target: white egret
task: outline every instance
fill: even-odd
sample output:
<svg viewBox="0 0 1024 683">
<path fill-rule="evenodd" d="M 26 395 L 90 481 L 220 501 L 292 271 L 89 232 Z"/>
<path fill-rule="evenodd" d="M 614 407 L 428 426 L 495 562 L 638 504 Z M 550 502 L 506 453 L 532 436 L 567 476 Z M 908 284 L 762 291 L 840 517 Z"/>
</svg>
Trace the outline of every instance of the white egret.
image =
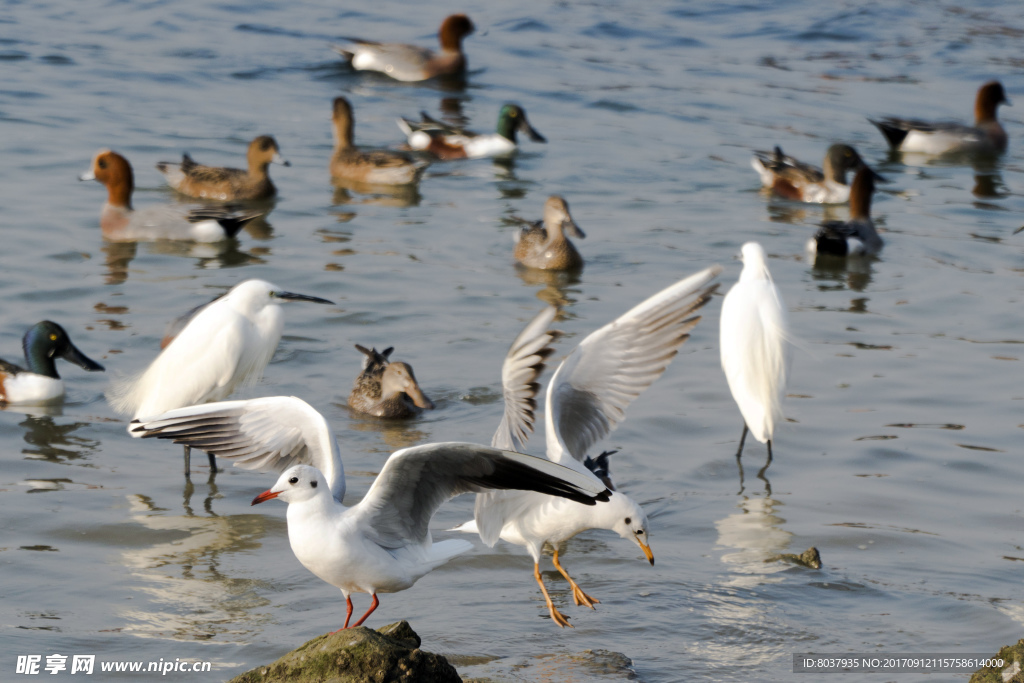
<svg viewBox="0 0 1024 683">
<path fill-rule="evenodd" d="M 781 406 L 786 386 L 790 360 L 789 331 L 785 307 L 768 269 L 764 249 L 756 242 L 747 242 L 742 248 L 743 268 L 738 281 L 725 296 L 721 312 L 720 329 L 721 362 L 732 394 L 744 419 L 744 425 L 736 458 L 740 459 L 748 430 L 759 442 L 767 444 L 768 456 L 765 469 L 772 461 L 772 439 L 776 423 L 783 419 Z"/>
<path fill-rule="evenodd" d="M 289 292 L 263 280 L 247 280 L 235 286 L 228 293 L 191 313 L 192 317 L 143 373 L 116 382 L 108 392 L 108 399 L 115 411 L 137 418 L 161 414 L 169 410 L 225 399 L 240 385 L 257 383 L 276 350 L 282 333 L 283 319 L 279 301 L 308 301 L 325 304 L 333 303 L 325 299 Z M 184 471 L 187 477 L 190 471 L 190 452 L 186 446 Z M 215 458 L 210 453 L 211 471 L 215 471 Z"/>
<path fill-rule="evenodd" d="M 359 626 L 379 605 L 377 594 L 403 591 L 433 569 L 473 546 L 463 540 L 447 540 L 433 545 L 428 525 L 433 514 L 443 502 L 461 493 L 491 489 L 519 488 L 567 498 L 582 506 L 608 500 L 610 493 L 596 478 L 541 458 L 479 445 L 455 442 L 428 444 L 393 452 L 363 500 L 350 508 L 343 505 L 345 481 L 338 445 L 322 415 L 296 397 L 275 397 L 195 406 L 132 422 L 133 435 L 168 439 L 213 451 L 247 469 L 284 471 L 274 486 L 253 499 L 253 505 L 278 497 L 289 504 L 287 516 L 290 545 L 301 563 L 323 580 L 339 588 L 346 599 L 347 613 L 344 628 L 348 628 L 353 608 L 350 593 L 363 592 L 372 595 L 371 607 L 353 626 Z"/>
<path fill-rule="evenodd" d="M 607 453 L 594 460 L 584 457 L 589 448 L 612 431 L 625 416 L 625 409 L 662 374 L 701 318 L 693 314 L 709 301 L 717 286 L 708 284 L 722 269 L 716 265 L 683 280 L 653 296 L 585 338 L 559 366 L 548 386 L 545 419 L 547 458 L 600 480 L 612 491 L 609 504 L 592 508 L 534 492 L 490 492 L 478 495 L 474 520 L 461 525 L 456 530 L 477 533 L 491 547 L 499 538 L 527 548 L 534 560 L 534 577 L 542 591 L 551 618 L 561 627 L 572 626 L 554 605 L 540 575 L 539 561 L 546 542 L 554 548 L 553 564 L 572 587 L 575 604 L 593 607 L 598 601 L 584 592 L 559 562 L 558 545 L 586 529 L 609 529 L 636 543 L 650 563 L 654 563 L 646 514 L 636 502 L 614 488 L 607 471 Z M 491 442 L 496 447 L 520 450 L 532 430 L 536 379 L 550 350 L 546 345 L 554 338 L 547 328 L 555 313 L 550 308 L 529 324 L 512 345 L 502 369 L 506 413 Z"/>
</svg>

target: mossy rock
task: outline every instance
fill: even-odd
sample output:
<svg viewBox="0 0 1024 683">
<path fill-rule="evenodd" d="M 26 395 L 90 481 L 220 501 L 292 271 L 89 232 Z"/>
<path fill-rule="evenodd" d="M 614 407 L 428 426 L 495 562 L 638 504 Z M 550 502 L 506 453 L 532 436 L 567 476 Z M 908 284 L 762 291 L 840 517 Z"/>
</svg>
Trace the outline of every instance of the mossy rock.
<svg viewBox="0 0 1024 683">
<path fill-rule="evenodd" d="M 290 652 L 271 664 L 259 667 L 234 678 L 231 683 L 461 683 L 460 676 L 444 657 L 418 649 L 421 640 L 405 620 L 384 627 L 376 631 L 365 627 L 354 628 L 318 637 Z"/>
<path fill-rule="evenodd" d="M 1004 661 L 1004 665 L 1000 667 L 987 667 L 977 670 L 970 679 L 969 683 L 1024 683 L 1024 639 L 1020 639 L 1016 644 L 1003 647 L 996 656 Z M 1010 675 L 1004 679 L 1004 672 Z"/>
</svg>

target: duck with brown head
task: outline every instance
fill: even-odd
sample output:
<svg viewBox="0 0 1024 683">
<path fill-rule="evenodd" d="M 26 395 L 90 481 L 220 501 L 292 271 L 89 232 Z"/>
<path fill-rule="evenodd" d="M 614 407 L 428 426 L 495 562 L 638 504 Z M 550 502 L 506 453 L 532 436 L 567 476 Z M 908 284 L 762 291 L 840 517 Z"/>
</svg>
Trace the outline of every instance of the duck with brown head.
<svg viewBox="0 0 1024 683">
<path fill-rule="evenodd" d="M 516 233 L 515 260 L 526 267 L 547 270 L 580 270 L 585 263 L 576 248 L 566 236 L 566 232 L 578 238 L 586 238 L 584 234 L 571 217 L 567 203 L 561 196 L 554 195 L 545 202 L 543 222 L 529 224 Z"/>
<path fill-rule="evenodd" d="M 434 409 L 434 403 L 426 397 L 417 382 L 411 366 L 402 362 L 390 362 L 390 356 L 394 349 L 390 347 L 379 353 L 375 348 L 369 349 L 357 344 L 356 348 L 365 355 L 362 372 L 356 379 L 348 399 L 349 406 L 355 411 L 383 418 L 403 418 L 414 417 L 424 410 Z"/>
<path fill-rule="evenodd" d="M 421 81 L 436 77 L 450 77 L 464 74 L 468 62 L 462 49 L 462 39 L 475 31 L 474 23 L 464 14 L 449 15 L 443 22 L 438 33 L 441 50 L 437 52 L 413 45 L 397 43 L 381 43 L 355 38 L 345 38 L 349 45 L 333 48 L 340 54 L 357 70 L 376 71 L 400 81 L 411 82 Z"/>
<path fill-rule="evenodd" d="M 161 205 L 134 210 L 131 203 L 134 184 L 132 167 L 124 156 L 110 150 L 101 150 L 94 158 L 90 171 L 80 176 L 80 180 L 95 180 L 107 186 L 108 198 L 102 209 L 100 222 L 104 238 L 111 241 L 137 241 L 178 240 L 202 242 L 218 242 L 234 237 L 248 222 L 263 214 L 252 212 L 236 212 L 214 207 L 204 207 L 190 210 L 184 207 Z"/>
<path fill-rule="evenodd" d="M 379 149 L 362 149 L 354 145 L 354 117 L 351 105 L 345 97 L 337 97 L 333 103 L 333 119 L 335 147 L 330 163 L 330 173 L 335 181 L 362 183 L 369 185 L 405 185 L 416 183 L 429 163 L 425 160 L 415 159 L 411 155 L 395 151 Z"/>
<path fill-rule="evenodd" d="M 884 240 L 878 235 L 871 217 L 871 203 L 876 180 L 884 182 L 884 179 L 865 165 L 857 173 L 851 186 L 850 201 L 850 220 L 845 222 L 841 221 L 828 221 L 822 224 L 815 236 L 810 239 L 807 245 L 808 252 L 812 254 L 830 254 L 835 256 L 876 255 L 882 250 Z"/>
<path fill-rule="evenodd" d="M 952 122 L 930 122 L 917 119 L 905 119 L 890 117 L 868 120 L 882 132 L 893 151 L 937 155 L 955 153 L 995 154 L 1005 152 L 1009 137 L 997 118 L 997 109 L 1001 104 L 1011 106 L 1000 81 L 990 81 L 979 89 L 975 102 L 975 123 L 974 127 Z"/>
<path fill-rule="evenodd" d="M 230 201 L 267 199 L 276 195 L 276 188 L 269 178 L 268 168 L 271 163 L 278 163 L 287 167 L 290 163 L 282 158 L 276 140 L 268 135 L 261 135 L 249 143 L 247 155 L 248 170 L 234 168 L 205 166 L 195 162 L 187 153 L 183 155 L 181 163 L 169 162 L 160 162 L 155 166 L 164 176 L 171 187 L 184 195 L 197 198 Z"/>
</svg>

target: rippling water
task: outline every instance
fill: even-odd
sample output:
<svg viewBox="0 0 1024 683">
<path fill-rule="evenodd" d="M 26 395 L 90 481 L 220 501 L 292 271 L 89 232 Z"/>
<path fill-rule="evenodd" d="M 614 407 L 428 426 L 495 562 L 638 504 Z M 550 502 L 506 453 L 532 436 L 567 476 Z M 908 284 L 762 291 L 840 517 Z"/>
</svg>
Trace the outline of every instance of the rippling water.
<svg viewBox="0 0 1024 683">
<path fill-rule="evenodd" d="M 328 46 L 340 36 L 390 37 L 429 45 L 448 6 L 385 1 L 347 10 L 330 3 L 83 2 L 8 4 L 0 8 L 0 197 L 6 241 L 0 257 L 0 356 L 16 361 L 26 327 L 47 317 L 63 324 L 82 351 L 108 366 L 108 377 L 63 366 L 69 397 L 60 410 L 0 413 L 0 498 L 4 680 L 20 654 L 96 654 L 99 661 L 191 658 L 212 662 L 215 681 L 265 663 L 343 621 L 342 596 L 301 567 L 288 549 L 283 504 L 250 510 L 249 503 L 274 477 L 230 469 L 208 482 L 203 467 L 184 485 L 178 446 L 130 440 L 101 395 L 111 374 L 138 371 L 153 358 L 167 320 L 251 276 L 338 302 L 335 307 L 288 305 L 285 338 L 263 381 L 246 395 L 299 395 L 324 412 L 340 438 L 354 500 L 395 448 L 432 440 L 488 441 L 500 417 L 499 369 L 509 342 L 546 301 L 563 304 L 564 354 L 586 334 L 677 278 L 720 261 L 725 288 L 738 276 L 738 247 L 751 238 L 764 244 L 799 340 L 786 414 L 766 481 L 755 478 L 764 451 L 749 441 L 742 484 L 733 455 L 742 424 L 718 364 L 718 299 L 666 375 L 630 409 L 629 418 L 607 441 L 619 487 L 643 503 L 651 518 L 655 568 L 609 532 L 587 532 L 570 542 L 564 563 L 601 604 L 595 612 L 576 607 L 557 573 L 545 574 L 575 630 L 558 630 L 547 617 L 526 556 L 518 547 L 480 548 L 440 568 L 400 595 L 385 596 L 370 626 L 408 618 L 430 649 L 456 656 L 463 672 L 503 680 L 620 680 L 631 674 L 618 654 L 574 657 L 585 649 L 624 654 L 641 680 L 790 680 L 794 652 L 983 653 L 1019 638 L 1024 621 L 1020 363 L 1023 235 L 1020 109 L 1003 110 L 1011 151 L 995 165 L 973 167 L 891 158 L 866 116 L 890 114 L 965 119 L 981 81 L 1002 78 L 1011 99 L 1022 100 L 1024 10 L 1019 3 L 810 3 L 472 3 L 460 6 L 479 27 L 466 43 L 472 70 L 465 90 L 402 84 L 341 68 Z M 203 163 L 241 165 L 249 139 L 272 133 L 293 167 L 270 169 L 281 194 L 264 221 L 229 247 L 104 244 L 97 228 L 103 188 L 75 181 L 98 148 L 116 148 L 136 166 L 136 206 L 176 201 L 152 166 L 187 151 Z M 515 162 L 434 164 L 413 196 L 378 197 L 331 188 L 330 101 L 342 93 L 355 105 L 357 143 L 399 144 L 394 118 L 423 110 L 486 131 L 504 101 L 518 101 L 549 144 L 525 143 Z M 749 150 L 781 145 L 790 155 L 816 162 L 836 139 L 851 143 L 891 181 L 876 199 L 874 213 L 888 243 L 881 258 L 861 268 L 815 268 L 802 246 L 820 219 L 845 213 L 765 199 L 749 166 Z M 362 358 L 354 344 L 395 346 L 439 407 L 419 420 L 393 426 L 350 415 L 344 401 Z M 564 194 L 588 238 L 579 245 L 588 265 L 579 278 L 542 278 L 518 272 L 511 264 L 512 217 L 537 219 L 547 195 Z M 763 560 L 813 545 L 823 554 L 820 572 Z M 434 525 L 441 530 L 471 515 L 469 498 L 443 507 Z"/>
</svg>

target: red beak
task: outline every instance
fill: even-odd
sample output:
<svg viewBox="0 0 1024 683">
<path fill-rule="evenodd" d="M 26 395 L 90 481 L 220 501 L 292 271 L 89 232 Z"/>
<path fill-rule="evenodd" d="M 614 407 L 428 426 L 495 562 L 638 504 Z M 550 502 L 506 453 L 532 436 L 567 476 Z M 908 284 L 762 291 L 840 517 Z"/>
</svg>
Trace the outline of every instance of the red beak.
<svg viewBox="0 0 1024 683">
<path fill-rule="evenodd" d="M 268 500 L 273 499 L 279 496 L 281 492 L 276 492 L 268 490 L 260 494 L 255 497 L 250 505 L 254 505 L 262 503 Z"/>
</svg>

